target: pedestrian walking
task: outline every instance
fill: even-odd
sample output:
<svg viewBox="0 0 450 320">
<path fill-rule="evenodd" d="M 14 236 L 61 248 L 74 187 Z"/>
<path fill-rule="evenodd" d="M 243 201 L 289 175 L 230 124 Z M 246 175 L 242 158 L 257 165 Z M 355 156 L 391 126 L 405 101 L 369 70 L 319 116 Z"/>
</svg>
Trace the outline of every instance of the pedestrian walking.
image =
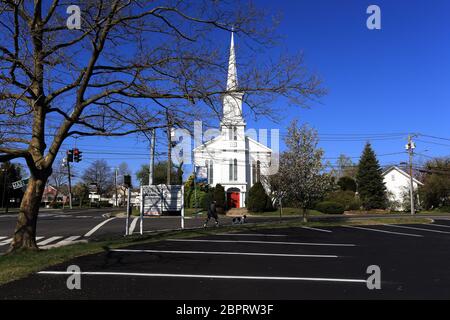
<svg viewBox="0 0 450 320">
<path fill-rule="evenodd" d="M 212 201 L 208 208 L 208 211 L 207 218 L 204 224 L 204 228 L 206 228 L 208 223 L 211 218 L 214 218 L 215 222 L 215 226 L 218 227 L 219 225 L 218 217 L 217 212 L 216 205 L 216 201 Z"/>
</svg>

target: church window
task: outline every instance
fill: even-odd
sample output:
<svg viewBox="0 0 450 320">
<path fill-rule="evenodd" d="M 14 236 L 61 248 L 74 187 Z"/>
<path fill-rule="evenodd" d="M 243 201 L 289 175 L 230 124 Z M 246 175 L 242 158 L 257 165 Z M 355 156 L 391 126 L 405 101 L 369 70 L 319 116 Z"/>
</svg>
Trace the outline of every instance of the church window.
<svg viewBox="0 0 450 320">
<path fill-rule="evenodd" d="M 229 163 L 229 180 L 232 181 L 233 179 L 233 162 L 230 158 Z"/>
<path fill-rule="evenodd" d="M 237 181 L 237 174 L 238 170 L 236 169 L 238 169 L 237 164 L 237 159 L 234 159 L 234 171 L 233 169 L 234 173 L 234 180 Z"/>
<path fill-rule="evenodd" d="M 260 169 L 261 165 L 261 163 L 258 159 L 257 164 L 256 174 L 257 182 L 260 182 L 261 168 Z"/>
<path fill-rule="evenodd" d="M 233 128 L 233 132 L 234 140 L 237 140 L 237 128 L 235 125 Z"/>
<path fill-rule="evenodd" d="M 213 162 L 212 159 L 209 163 L 209 167 L 208 182 L 209 184 L 213 184 Z"/>
</svg>

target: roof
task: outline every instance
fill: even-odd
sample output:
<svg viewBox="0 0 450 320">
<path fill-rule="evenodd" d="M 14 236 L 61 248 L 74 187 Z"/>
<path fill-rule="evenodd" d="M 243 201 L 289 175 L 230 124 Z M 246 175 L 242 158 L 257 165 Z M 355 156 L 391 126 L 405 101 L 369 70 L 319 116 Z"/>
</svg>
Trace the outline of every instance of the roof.
<svg viewBox="0 0 450 320">
<path fill-rule="evenodd" d="M 390 172 L 394 170 L 398 171 L 400 173 L 409 179 L 410 179 L 410 175 L 403 170 L 396 166 L 392 166 L 390 167 L 382 173 L 382 176 L 384 176 L 388 174 Z M 417 179 L 413 177 L 413 181 L 420 185 L 423 185 L 423 183 L 418 180 Z"/>
</svg>

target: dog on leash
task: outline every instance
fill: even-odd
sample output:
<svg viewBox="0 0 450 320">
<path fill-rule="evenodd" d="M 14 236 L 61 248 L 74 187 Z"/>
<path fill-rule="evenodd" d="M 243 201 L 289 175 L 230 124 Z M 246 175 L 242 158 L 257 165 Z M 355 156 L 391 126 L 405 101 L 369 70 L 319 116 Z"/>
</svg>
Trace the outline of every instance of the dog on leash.
<svg viewBox="0 0 450 320">
<path fill-rule="evenodd" d="M 243 217 L 235 217 L 232 219 L 232 223 L 233 225 L 238 224 L 244 224 L 246 220 L 246 215 L 241 216 Z"/>
</svg>

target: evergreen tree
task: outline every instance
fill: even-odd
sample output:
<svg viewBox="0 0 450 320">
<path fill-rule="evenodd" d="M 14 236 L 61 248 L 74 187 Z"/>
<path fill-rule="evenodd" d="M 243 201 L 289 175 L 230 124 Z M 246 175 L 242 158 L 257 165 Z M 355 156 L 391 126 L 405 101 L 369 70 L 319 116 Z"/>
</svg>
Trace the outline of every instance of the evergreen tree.
<svg viewBox="0 0 450 320">
<path fill-rule="evenodd" d="M 385 209 L 387 204 L 386 189 L 382 175 L 382 170 L 370 143 L 367 143 L 362 154 L 358 167 L 357 177 L 356 182 L 357 180 L 358 192 L 363 206 L 366 210 L 375 209 Z"/>
<path fill-rule="evenodd" d="M 265 211 L 267 206 L 267 202 L 270 201 L 269 197 L 268 197 L 264 188 L 261 182 L 256 182 L 249 190 L 247 207 L 250 211 L 255 212 L 263 212 Z"/>
</svg>

